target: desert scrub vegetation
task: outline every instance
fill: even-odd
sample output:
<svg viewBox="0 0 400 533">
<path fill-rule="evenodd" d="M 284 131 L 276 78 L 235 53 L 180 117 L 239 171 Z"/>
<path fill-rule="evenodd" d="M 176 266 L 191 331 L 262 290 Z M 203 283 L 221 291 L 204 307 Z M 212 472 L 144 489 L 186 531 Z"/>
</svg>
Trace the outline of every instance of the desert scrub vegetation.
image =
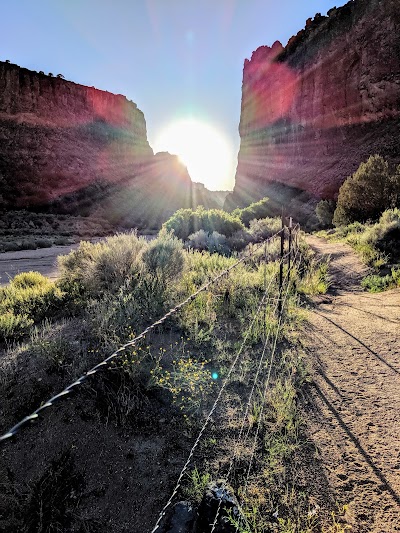
<svg viewBox="0 0 400 533">
<path fill-rule="evenodd" d="M 348 243 L 360 256 L 366 265 L 370 266 L 374 272 L 363 280 L 362 286 L 372 292 L 376 292 L 399 286 L 400 242 L 400 208 L 393 208 L 383 212 L 377 222 L 368 222 L 364 223 L 354 222 L 345 226 L 340 226 L 334 230 L 322 231 L 318 234 L 330 240 L 336 240 Z"/>
<path fill-rule="evenodd" d="M 224 473 L 224 465 L 232 450 L 236 411 L 240 413 L 256 372 L 261 350 L 268 337 L 268 350 L 273 349 L 275 339 L 278 347 L 271 371 L 270 387 L 264 399 L 261 388 L 256 388 L 248 418 L 251 435 L 259 428 L 256 444 L 255 469 L 249 478 L 248 491 L 244 493 L 243 461 L 233 484 L 241 497 L 246 512 L 253 513 L 258 528 L 263 519 L 271 528 L 277 521 L 270 516 L 279 508 L 279 519 L 303 521 L 310 500 L 297 489 L 291 465 L 303 445 L 302 422 L 297 405 L 299 390 L 308 378 L 303 356 L 295 351 L 294 334 L 302 320 L 298 310 L 299 288 L 306 278 L 309 267 L 318 268 L 300 236 L 301 261 L 289 274 L 285 264 L 284 279 L 291 279 L 281 320 L 277 315 L 279 264 L 279 239 L 274 239 L 265 247 L 249 243 L 243 252 L 223 254 L 185 248 L 184 242 L 164 229 L 156 240 L 149 242 L 134 234 L 119 235 L 97 244 L 84 242 L 67 256 L 60 259 L 61 277 L 54 285 L 34 275 L 15 278 L 12 284 L 19 292 L 51 286 L 55 294 L 51 302 L 60 295 L 60 306 L 34 315 L 35 324 L 28 323 L 23 337 L 4 347 L 0 365 L 0 394 L 6 399 L 17 390 L 25 410 L 16 414 L 24 416 L 41 403 L 125 343 L 135 338 L 142 330 L 219 273 L 229 267 L 244 253 L 255 252 L 252 256 L 238 266 L 139 342 L 129 347 L 110 363 L 108 372 L 101 373 L 80 389 L 85 396 L 84 418 L 95 418 L 100 424 L 111 425 L 128 436 L 143 424 L 147 433 L 159 431 L 158 420 L 162 415 L 171 423 L 175 420 L 181 430 L 196 435 L 237 353 L 242 349 L 240 363 L 230 378 L 227 398 L 203 444 L 221 464 L 210 472 L 206 457 L 200 453 L 187 479 L 188 496 L 198 501 L 205 484 L 212 478 Z M 15 422 L 15 408 L 7 401 L 2 407 L 5 421 Z M 30 379 L 21 386 L 16 378 L 26 371 Z M 267 289 L 268 297 L 261 313 L 260 302 Z M 265 379 L 269 369 L 265 364 L 260 375 Z"/>
<path fill-rule="evenodd" d="M 235 232 L 244 228 L 243 224 L 237 217 L 222 210 L 214 209 L 207 210 L 202 206 L 198 206 L 196 210 L 190 209 L 180 209 L 162 225 L 168 231 L 173 231 L 176 236 L 183 240 L 187 240 L 189 236 L 202 229 L 207 233 L 217 232 L 227 237 L 231 236 Z"/>
<path fill-rule="evenodd" d="M 54 245 L 67 245 L 75 243 L 82 239 L 104 236 L 113 232 L 113 228 L 104 218 L 95 216 L 87 217 L 45 213 L 36 213 L 23 210 L 19 211 L 7 211 L 0 214 L 0 252 L 6 252 L 50 247 Z"/>
<path fill-rule="evenodd" d="M 257 243 L 270 237 L 281 229 L 281 218 L 262 217 L 269 210 L 265 208 L 269 201 L 268 197 L 243 209 L 237 209 L 231 214 L 221 210 L 206 210 L 201 206 L 195 210 L 189 209 L 182 209 L 178 211 L 168 220 L 163 225 L 164 229 L 172 232 L 185 242 L 185 247 L 197 250 L 202 250 L 227 255 L 244 250 L 249 243 Z"/>
<path fill-rule="evenodd" d="M 6 287 L 0 288 L 0 342 L 9 341 L 22 337 L 35 322 L 39 322 L 47 316 L 56 314 L 60 310 L 63 303 L 64 295 L 57 285 L 44 276 L 36 272 L 29 272 L 16 275 Z"/>
<path fill-rule="evenodd" d="M 384 211 L 389 208 L 394 208 L 400 206 L 400 165 L 396 168 L 390 168 L 388 162 L 378 155 L 371 155 L 367 161 L 362 163 L 354 174 L 348 177 L 340 188 L 336 208 L 333 217 L 333 222 L 335 226 L 346 225 L 356 221 L 361 222 L 365 222 L 369 220 L 377 220 Z"/>
</svg>

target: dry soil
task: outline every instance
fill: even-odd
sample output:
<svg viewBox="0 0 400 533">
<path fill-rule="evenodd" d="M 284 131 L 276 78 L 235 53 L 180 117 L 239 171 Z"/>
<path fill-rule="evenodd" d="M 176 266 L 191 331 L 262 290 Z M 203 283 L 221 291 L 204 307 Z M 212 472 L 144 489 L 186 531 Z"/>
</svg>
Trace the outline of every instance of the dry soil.
<svg viewBox="0 0 400 533">
<path fill-rule="evenodd" d="M 309 243 L 319 255 L 331 255 L 330 278 L 331 285 L 328 294 L 313 302 L 308 315 L 309 320 L 306 343 L 315 371 L 314 383 L 306 391 L 304 405 L 307 414 L 310 437 L 314 442 L 330 486 L 337 501 L 348 506 L 345 518 L 353 533 L 392 533 L 400 531 L 400 289 L 374 294 L 361 291 L 360 282 L 367 270 L 350 247 L 344 244 L 332 243 L 310 236 Z"/>
</svg>

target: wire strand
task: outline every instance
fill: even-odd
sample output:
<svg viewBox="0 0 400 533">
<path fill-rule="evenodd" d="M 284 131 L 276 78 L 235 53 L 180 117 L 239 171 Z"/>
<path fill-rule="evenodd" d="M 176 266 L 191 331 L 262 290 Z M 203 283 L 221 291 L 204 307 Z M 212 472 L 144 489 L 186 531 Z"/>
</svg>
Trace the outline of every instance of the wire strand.
<svg viewBox="0 0 400 533">
<path fill-rule="evenodd" d="M 270 241 L 280 234 L 284 230 L 282 229 L 258 245 L 228 268 L 223 271 L 200 288 L 180 303 L 171 309 L 161 318 L 149 326 L 137 336 L 133 339 L 121 346 L 110 355 L 102 361 L 94 366 L 72 383 L 66 387 L 59 393 L 52 397 L 32 413 L 24 418 L 5 433 L 0 436 L 0 442 L 4 441 L 12 437 L 28 423 L 38 419 L 40 414 L 46 409 L 52 407 L 54 403 L 68 395 L 77 387 L 78 387 L 91 376 L 106 368 L 109 362 L 118 356 L 128 348 L 134 345 L 156 327 L 161 325 L 169 318 L 178 312 L 179 310 L 192 301 L 202 292 L 226 275 L 234 268 L 256 253 L 265 243 Z"/>
<path fill-rule="evenodd" d="M 225 483 L 228 483 L 232 470 L 237 458 L 238 445 L 241 441 L 246 419 L 248 415 L 252 397 L 255 389 L 264 359 L 272 327 L 269 328 L 268 336 L 265 341 L 263 348 L 262 355 L 260 359 L 256 374 L 246 407 L 239 434 L 234 445 L 234 452 L 231 458 L 228 471 L 225 477 Z M 280 314 L 277 331 L 276 332 L 271 355 L 267 380 L 269 381 L 269 377 L 275 352 L 282 319 L 282 314 Z M 222 498 L 220 498 L 218 504 L 217 511 L 212 526 L 211 533 L 213 533 L 217 524 L 222 502 Z M 288 282 L 283 304 L 285 304 L 289 289 L 290 273 L 288 269 L 284 280 Z M 278 306 L 279 302 L 278 300 L 275 306 L 275 312 Z M 245 438 L 245 442 L 247 440 L 249 433 L 248 431 Z M 261 417 L 261 411 L 260 413 L 260 419 Z"/>
<path fill-rule="evenodd" d="M 165 512 L 171 504 L 180 486 L 181 481 L 190 463 L 194 453 L 209 422 L 213 414 L 228 383 L 234 369 L 239 360 L 252 329 L 266 299 L 268 292 L 265 290 L 262 297 L 256 312 L 254 315 L 249 327 L 246 332 L 243 340 L 237 353 L 235 358 L 232 363 L 220 389 L 212 407 L 208 414 L 204 423 L 190 451 L 187 459 L 178 477 L 177 482 L 169 499 L 160 513 L 157 521 L 151 532 L 152 533 L 156 532 L 160 525 L 161 520 L 165 516 Z"/>
</svg>

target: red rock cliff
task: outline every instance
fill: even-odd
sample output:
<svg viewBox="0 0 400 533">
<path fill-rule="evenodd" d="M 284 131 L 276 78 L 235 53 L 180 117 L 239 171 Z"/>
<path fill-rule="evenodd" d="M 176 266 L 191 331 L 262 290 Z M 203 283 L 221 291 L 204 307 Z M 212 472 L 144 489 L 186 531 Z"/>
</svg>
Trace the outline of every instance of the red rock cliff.
<svg viewBox="0 0 400 533">
<path fill-rule="evenodd" d="M 262 46 L 244 63 L 240 131 L 241 141 L 234 192 L 229 201 L 232 206 L 266 195 L 270 182 L 277 182 L 307 191 L 317 197 L 334 197 L 343 181 L 371 154 L 379 153 L 393 162 L 400 162 L 400 6 L 398 0 L 353 0 L 341 8 L 329 10 L 327 18 L 317 14 L 314 19 L 307 20 L 306 27 L 289 40 L 285 48 L 277 41 L 272 47 Z"/>
<path fill-rule="evenodd" d="M 47 202 L 66 194 L 85 189 L 94 183 L 119 183 L 136 175 L 148 157 L 154 155 L 147 140 L 144 116 L 134 103 L 127 100 L 124 96 L 113 94 L 28 70 L 12 64 L 0 62 L 0 174 L 1 194 L 9 207 L 26 207 Z"/>
</svg>

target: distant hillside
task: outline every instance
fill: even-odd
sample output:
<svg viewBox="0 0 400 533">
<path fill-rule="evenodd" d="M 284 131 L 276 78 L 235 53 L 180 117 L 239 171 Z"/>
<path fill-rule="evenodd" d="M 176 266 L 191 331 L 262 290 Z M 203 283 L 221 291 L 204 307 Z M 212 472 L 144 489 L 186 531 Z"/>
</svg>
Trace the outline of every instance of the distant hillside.
<svg viewBox="0 0 400 533">
<path fill-rule="evenodd" d="M 214 202 L 212 193 L 203 187 L 193 184 L 186 169 L 175 157 L 168 154 L 154 154 L 148 142 L 144 115 L 135 104 L 123 96 L 80 85 L 63 79 L 28 70 L 7 62 L 0 62 L 0 206 L 3 210 L 20 209 L 89 215 L 93 213 L 107 216 L 112 222 L 146 226 L 159 225 L 178 208 L 195 206 L 201 203 L 209 208 L 219 206 L 219 196 Z"/>
<path fill-rule="evenodd" d="M 400 163 L 400 13 L 398 0 L 352 0 L 342 7 L 331 9 L 326 17 L 319 14 L 306 21 L 306 26 L 283 47 L 278 41 L 272 47 L 261 46 L 244 63 L 240 131 L 241 141 L 234 192 L 229 196 L 226 205 L 233 208 L 270 194 L 272 188 L 280 191 L 279 184 L 296 188 L 312 198 L 334 198 L 341 184 L 371 154 L 379 153 L 390 162 Z"/>
</svg>

